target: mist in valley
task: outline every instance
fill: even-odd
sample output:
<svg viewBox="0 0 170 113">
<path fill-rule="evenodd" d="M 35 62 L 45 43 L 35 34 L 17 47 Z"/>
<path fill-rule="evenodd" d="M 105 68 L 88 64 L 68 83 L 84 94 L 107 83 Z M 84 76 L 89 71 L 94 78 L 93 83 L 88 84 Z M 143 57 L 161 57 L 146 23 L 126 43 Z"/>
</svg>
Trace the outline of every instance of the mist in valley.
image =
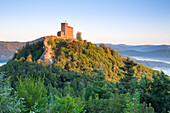
<svg viewBox="0 0 170 113">
<path fill-rule="evenodd" d="M 131 56 L 135 59 L 145 61 L 152 61 L 161 62 L 165 63 L 170 64 L 170 62 L 168 61 L 155 59 L 147 58 L 143 58 L 141 57 Z M 164 73 L 170 76 L 170 68 L 156 67 L 150 67 L 153 68 L 155 70 L 163 71 Z"/>
</svg>

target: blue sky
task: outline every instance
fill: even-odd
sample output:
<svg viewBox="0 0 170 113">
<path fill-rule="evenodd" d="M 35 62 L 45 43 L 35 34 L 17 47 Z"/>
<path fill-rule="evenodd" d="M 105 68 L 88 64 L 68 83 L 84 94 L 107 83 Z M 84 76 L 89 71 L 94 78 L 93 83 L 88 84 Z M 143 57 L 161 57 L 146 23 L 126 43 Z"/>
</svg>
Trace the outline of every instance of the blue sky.
<svg viewBox="0 0 170 113">
<path fill-rule="evenodd" d="M 101 42 L 106 43 L 120 44 L 120 43 L 137 45 L 146 44 L 170 44 L 170 0 L 0 0 L 0 41 L 29 41 L 43 36 L 50 35 L 55 35 L 60 29 L 60 23 L 66 21 L 70 26 L 74 27 L 74 36 L 76 36 L 76 32 L 81 30 L 82 34 L 82 38 L 95 43 Z"/>
</svg>

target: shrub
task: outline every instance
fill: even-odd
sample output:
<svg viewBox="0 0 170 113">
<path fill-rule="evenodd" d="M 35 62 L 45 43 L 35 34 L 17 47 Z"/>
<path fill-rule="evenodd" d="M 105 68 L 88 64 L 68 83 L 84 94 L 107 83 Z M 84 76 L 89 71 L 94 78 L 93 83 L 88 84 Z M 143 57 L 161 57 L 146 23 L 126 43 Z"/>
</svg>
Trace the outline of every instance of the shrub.
<svg viewBox="0 0 170 113">
<path fill-rule="evenodd" d="M 132 95 L 129 94 L 131 93 L 126 93 L 125 100 L 126 106 L 124 110 L 124 113 L 154 113 L 154 109 L 151 107 L 148 108 L 146 104 L 145 103 L 141 104 L 140 103 L 140 93 L 136 90 L 134 94 Z"/>
<path fill-rule="evenodd" d="M 69 94 L 65 97 L 63 97 L 59 98 L 56 94 L 54 100 L 51 100 L 50 107 L 49 111 L 47 112 L 54 113 L 79 113 L 83 111 L 84 105 L 82 103 L 81 98 L 72 98 Z"/>
<path fill-rule="evenodd" d="M 6 113 L 16 113 L 21 112 L 21 108 L 23 111 L 23 103 L 22 99 L 17 97 L 17 93 L 15 92 L 13 92 L 13 88 L 11 88 L 11 86 L 9 82 L 9 79 L 6 80 L 4 77 L 4 75 L 0 75 L 0 111 Z"/>
<path fill-rule="evenodd" d="M 39 79 L 34 79 L 30 77 L 28 77 L 21 79 L 20 77 L 18 84 L 16 88 L 18 93 L 21 98 L 24 98 L 24 102 L 25 108 L 27 112 L 32 111 L 40 112 L 44 111 L 46 105 L 47 99 L 47 91 L 45 86 L 44 85 L 44 81 L 41 81 L 40 77 Z"/>
<path fill-rule="evenodd" d="M 113 97 L 109 99 L 100 99 L 96 96 L 95 100 L 94 98 L 93 100 L 92 98 L 85 102 L 85 108 L 83 109 L 87 110 L 88 113 L 122 113 L 124 108 L 125 108 L 124 99 L 124 94 L 119 94 L 121 95 L 116 94 L 114 95 L 113 96 Z"/>
</svg>

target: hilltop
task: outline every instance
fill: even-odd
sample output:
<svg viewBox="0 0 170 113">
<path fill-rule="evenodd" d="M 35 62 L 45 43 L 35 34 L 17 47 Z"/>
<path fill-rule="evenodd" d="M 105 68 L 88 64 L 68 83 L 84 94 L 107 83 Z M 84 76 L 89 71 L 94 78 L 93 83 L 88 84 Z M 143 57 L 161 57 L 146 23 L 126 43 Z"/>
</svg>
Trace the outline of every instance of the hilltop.
<svg viewBox="0 0 170 113">
<path fill-rule="evenodd" d="M 58 38 L 53 36 L 46 36 L 48 37 L 44 37 L 43 44 L 39 42 L 33 45 L 28 45 L 26 46 L 15 54 L 13 60 L 17 59 L 18 61 L 22 58 L 27 59 L 28 56 L 31 55 L 33 61 L 36 62 L 40 63 L 44 61 L 48 64 L 55 65 L 60 67 L 69 71 L 73 71 L 78 73 L 82 73 L 90 75 L 92 75 L 93 70 L 96 69 L 103 68 L 108 80 L 111 81 L 117 81 L 124 76 L 125 71 L 124 73 L 123 66 L 124 68 L 125 64 L 126 59 L 119 56 L 117 52 L 114 50 L 103 45 L 99 45 L 101 46 L 99 48 L 96 44 L 92 44 L 91 42 L 84 41 L 80 41 L 69 39 Z M 137 63 L 135 64 L 137 64 L 134 68 L 133 67 L 135 76 L 139 77 L 140 78 L 146 74 L 151 80 L 151 76 L 153 72 L 157 72 L 152 69 L 141 64 Z"/>
</svg>

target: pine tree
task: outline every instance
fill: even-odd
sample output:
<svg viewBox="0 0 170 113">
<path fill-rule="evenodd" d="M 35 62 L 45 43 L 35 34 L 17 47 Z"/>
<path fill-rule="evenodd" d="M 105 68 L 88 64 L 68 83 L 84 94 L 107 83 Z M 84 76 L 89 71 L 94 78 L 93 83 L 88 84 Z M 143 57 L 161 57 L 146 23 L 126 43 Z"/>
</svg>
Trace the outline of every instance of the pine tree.
<svg viewBox="0 0 170 113">
<path fill-rule="evenodd" d="M 119 85 L 118 88 L 119 86 L 120 93 L 124 93 L 124 94 L 128 92 L 133 93 L 134 93 L 136 87 L 137 79 L 138 78 L 134 77 L 134 72 L 133 67 L 137 65 L 136 63 L 128 58 L 127 58 L 125 62 L 124 60 L 125 66 L 121 69 L 123 69 L 125 73 L 124 74 L 124 78 L 121 78 L 118 85 Z"/>
<path fill-rule="evenodd" d="M 94 100 L 95 99 L 97 95 L 98 97 L 96 98 L 103 99 L 109 99 L 111 96 L 111 90 L 107 87 L 106 83 L 106 79 L 103 70 L 95 70 L 96 74 L 95 72 L 94 77 L 92 85 L 91 85 L 88 87 L 86 89 L 85 99 L 88 100 L 91 96 Z"/>
<path fill-rule="evenodd" d="M 145 103 L 149 103 L 149 95 L 150 97 L 149 93 L 150 87 L 152 82 L 148 79 L 146 75 L 143 77 L 141 77 L 141 79 L 138 85 L 138 88 L 140 92 L 140 103 L 147 102 Z"/>
<path fill-rule="evenodd" d="M 148 100 L 150 100 L 149 104 L 150 102 L 153 108 L 154 106 L 155 111 L 159 113 L 167 113 L 168 111 L 169 109 L 170 111 L 170 92 L 169 94 L 170 88 L 170 80 L 162 71 L 161 75 L 159 72 L 157 76 L 153 75 L 153 77 L 154 81 L 151 84 L 151 88 L 149 92 L 150 97 L 149 98 Z"/>
</svg>

